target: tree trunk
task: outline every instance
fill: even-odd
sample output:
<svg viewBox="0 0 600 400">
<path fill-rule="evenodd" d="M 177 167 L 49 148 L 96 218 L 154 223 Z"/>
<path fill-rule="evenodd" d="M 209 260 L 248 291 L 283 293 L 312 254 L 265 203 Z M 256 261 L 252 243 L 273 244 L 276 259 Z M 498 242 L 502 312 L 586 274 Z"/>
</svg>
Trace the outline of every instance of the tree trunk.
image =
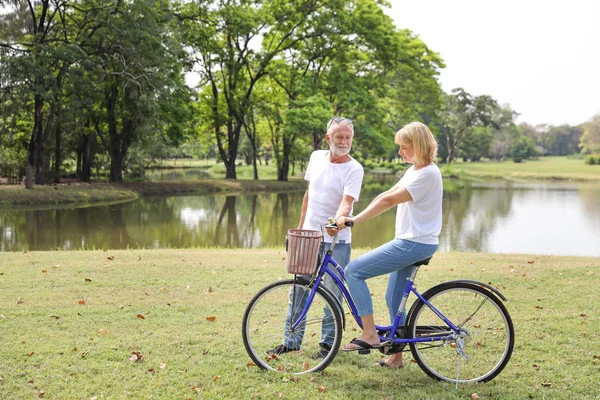
<svg viewBox="0 0 600 400">
<path fill-rule="evenodd" d="M 55 134 L 55 160 L 54 171 L 55 175 L 54 180 L 55 184 L 60 182 L 60 166 L 62 161 L 61 158 L 61 111 L 59 106 L 56 111 Z"/>
<path fill-rule="evenodd" d="M 40 149 L 43 134 L 42 131 L 43 105 L 43 101 L 40 95 L 36 95 L 34 101 L 34 126 L 28 148 L 28 154 L 26 172 L 26 189 L 32 189 L 34 184 L 43 184 L 43 164 L 40 157 L 43 157 L 43 150 Z"/>
</svg>

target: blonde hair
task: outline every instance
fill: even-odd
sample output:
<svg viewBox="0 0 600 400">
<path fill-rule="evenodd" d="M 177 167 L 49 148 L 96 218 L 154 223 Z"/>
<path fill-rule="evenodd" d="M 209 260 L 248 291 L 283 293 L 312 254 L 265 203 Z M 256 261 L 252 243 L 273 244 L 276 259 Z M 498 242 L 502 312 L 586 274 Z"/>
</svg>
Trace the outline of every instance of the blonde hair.
<svg viewBox="0 0 600 400">
<path fill-rule="evenodd" d="M 427 126 L 420 122 L 413 122 L 406 125 L 397 132 L 395 136 L 395 143 L 399 145 L 406 144 L 411 145 L 414 150 L 414 159 L 416 163 L 421 166 L 428 166 L 437 156 L 437 141 Z"/>
</svg>

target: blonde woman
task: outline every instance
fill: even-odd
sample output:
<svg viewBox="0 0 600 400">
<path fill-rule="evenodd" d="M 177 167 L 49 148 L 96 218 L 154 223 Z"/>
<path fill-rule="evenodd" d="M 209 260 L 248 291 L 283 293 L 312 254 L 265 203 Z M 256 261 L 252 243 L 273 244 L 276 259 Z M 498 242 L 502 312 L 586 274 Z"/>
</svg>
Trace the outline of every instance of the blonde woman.
<svg viewBox="0 0 600 400">
<path fill-rule="evenodd" d="M 343 350 L 350 351 L 379 347 L 380 339 L 375 328 L 371 295 L 365 280 L 374 277 L 390 273 L 386 295 L 386 300 L 392 323 L 398 311 L 406 282 L 412 271 L 414 263 L 432 256 L 438 248 L 438 239 L 442 224 L 442 196 L 443 192 L 441 172 L 434 162 L 437 152 L 437 142 L 427 126 L 419 122 L 414 122 L 405 126 L 396 133 L 395 141 L 400 147 L 398 152 L 405 162 L 413 164 L 395 186 L 379 195 L 360 213 L 354 217 L 339 217 L 336 222 L 340 229 L 344 228 L 346 222 L 352 221 L 359 226 L 361 222 L 368 220 L 396 206 L 395 239 L 359 257 L 347 265 L 345 273 L 350 292 L 355 303 L 362 321 L 363 333 L 344 346 Z M 377 365 L 392 368 L 399 368 L 404 366 L 401 351 Z"/>
</svg>

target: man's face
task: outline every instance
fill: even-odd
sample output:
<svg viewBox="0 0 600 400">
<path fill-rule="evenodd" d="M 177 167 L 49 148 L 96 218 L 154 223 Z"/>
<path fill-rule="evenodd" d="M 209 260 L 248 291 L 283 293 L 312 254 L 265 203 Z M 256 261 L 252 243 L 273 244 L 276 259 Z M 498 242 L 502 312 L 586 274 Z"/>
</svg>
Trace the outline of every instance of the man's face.
<svg viewBox="0 0 600 400">
<path fill-rule="evenodd" d="M 326 140 L 330 148 L 330 150 L 334 156 L 342 156 L 348 154 L 351 148 L 353 136 L 353 132 L 350 126 L 343 124 L 336 124 L 331 127 L 329 132 L 326 136 Z"/>
</svg>

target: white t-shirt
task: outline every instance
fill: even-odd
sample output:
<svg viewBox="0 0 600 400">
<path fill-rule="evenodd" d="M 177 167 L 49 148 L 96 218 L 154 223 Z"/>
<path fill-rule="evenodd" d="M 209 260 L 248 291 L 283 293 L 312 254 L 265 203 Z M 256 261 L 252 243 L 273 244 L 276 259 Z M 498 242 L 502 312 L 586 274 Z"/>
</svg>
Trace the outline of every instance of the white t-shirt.
<svg viewBox="0 0 600 400">
<path fill-rule="evenodd" d="M 319 150 L 312 153 L 305 175 L 305 180 L 309 181 L 308 205 L 304 222 L 302 229 L 321 230 L 321 226 L 327 224 L 329 216 L 334 218 L 344 195 L 348 195 L 354 198 L 354 201 L 358 201 L 364 173 L 363 168 L 353 157 L 348 163 L 331 163 L 329 150 Z M 351 243 L 351 228 L 340 230 L 337 240 Z M 324 240 L 329 243 L 332 241 L 332 237 L 325 233 Z"/>
<path fill-rule="evenodd" d="M 442 175 L 437 165 L 431 164 L 416 171 L 412 165 L 399 181 L 397 186 L 406 188 L 413 200 L 398 204 L 396 218 L 395 238 L 405 239 L 424 244 L 439 244 L 438 237 L 441 231 L 442 223 L 442 202 L 443 192 Z"/>
</svg>

